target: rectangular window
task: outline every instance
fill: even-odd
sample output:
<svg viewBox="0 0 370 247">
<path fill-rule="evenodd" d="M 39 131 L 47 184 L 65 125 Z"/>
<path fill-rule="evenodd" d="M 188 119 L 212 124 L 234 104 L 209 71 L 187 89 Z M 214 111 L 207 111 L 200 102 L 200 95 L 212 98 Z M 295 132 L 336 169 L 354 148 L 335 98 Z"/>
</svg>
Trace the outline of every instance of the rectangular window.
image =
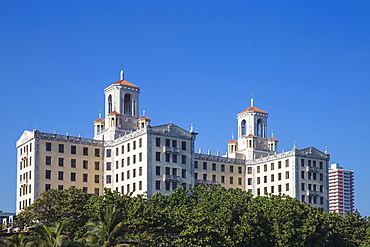
<svg viewBox="0 0 370 247">
<path fill-rule="evenodd" d="M 124 172 L 121 172 L 121 181 L 124 181 Z"/>
<path fill-rule="evenodd" d="M 160 166 L 156 166 L 156 175 L 160 175 L 160 169 L 161 171 L 160 167 L 161 168 Z"/>
<path fill-rule="evenodd" d="M 207 162 L 203 162 L 203 170 L 207 170 Z"/>
<path fill-rule="evenodd" d="M 111 157 L 111 149 L 107 149 L 106 151 L 106 155 L 107 157 Z"/>
<path fill-rule="evenodd" d="M 264 187 L 264 194 L 267 194 L 267 187 Z"/>
<path fill-rule="evenodd" d="M 172 168 L 172 174 L 173 176 L 177 176 L 177 168 Z"/>
<path fill-rule="evenodd" d="M 170 182 L 165 182 L 165 188 L 166 190 L 170 190 Z"/>
<path fill-rule="evenodd" d="M 225 183 L 225 176 L 221 176 L 221 183 Z"/>
<path fill-rule="evenodd" d="M 160 155 L 161 153 L 160 152 L 156 152 L 156 161 L 160 161 Z"/>
<path fill-rule="evenodd" d="M 121 167 L 124 167 L 124 159 L 121 159 Z"/>
<path fill-rule="evenodd" d="M 64 153 L 64 144 L 59 144 L 59 150 L 58 148 L 59 152 L 60 153 Z"/>
<path fill-rule="evenodd" d="M 197 181 L 198 177 L 198 173 L 194 173 L 194 177 Z"/>
<path fill-rule="evenodd" d="M 51 170 L 46 170 L 45 178 L 47 179 L 51 179 Z"/>
<path fill-rule="evenodd" d="M 282 168 L 281 167 L 281 161 L 278 161 L 278 169 Z"/>
<path fill-rule="evenodd" d="M 252 167 L 248 167 L 247 170 L 247 174 L 252 174 Z"/>
<path fill-rule="evenodd" d="M 166 175 L 170 175 L 170 167 L 165 167 L 165 173 Z"/>
<path fill-rule="evenodd" d="M 160 147 L 161 141 L 161 140 L 158 136 L 156 139 L 156 147 Z"/>
<path fill-rule="evenodd" d="M 130 184 L 127 184 L 127 193 L 131 192 L 130 191 Z"/>
<path fill-rule="evenodd" d="M 63 180 L 64 178 L 63 179 L 64 175 L 64 172 L 63 171 L 59 171 L 58 174 L 58 180 Z"/>
<path fill-rule="evenodd" d="M 118 183 L 119 179 L 119 174 L 116 174 L 116 183 Z M 115 189 L 118 190 L 118 188 Z"/>
<path fill-rule="evenodd" d="M 47 191 L 51 189 L 51 184 L 45 184 L 45 191 Z"/>
<path fill-rule="evenodd" d="M 310 172 L 308 172 L 308 179 L 311 179 L 312 175 L 312 173 Z"/>
<path fill-rule="evenodd" d="M 99 166 L 100 168 L 100 163 L 99 162 L 95 162 L 95 170 L 99 170 L 100 169 Z"/>
<path fill-rule="evenodd" d="M 63 190 L 63 185 L 58 185 L 58 190 Z"/>
<path fill-rule="evenodd" d="M 233 184 L 234 179 L 232 178 L 234 177 L 230 177 L 230 184 Z"/>
<path fill-rule="evenodd" d="M 83 193 L 88 193 L 88 187 L 83 187 L 82 189 Z"/>
<path fill-rule="evenodd" d="M 177 140 L 172 140 L 172 147 L 177 147 Z"/>
<path fill-rule="evenodd" d="M 281 193 L 282 191 L 282 186 L 280 185 L 278 185 L 278 192 Z"/>
<path fill-rule="evenodd" d="M 128 179 L 130 179 L 130 171 L 129 170 L 125 173 L 127 174 L 126 177 Z"/>
<path fill-rule="evenodd" d="M 212 175 L 212 181 L 216 181 L 217 179 L 216 180 L 216 175 Z"/>
<path fill-rule="evenodd" d="M 111 175 L 106 175 L 106 183 L 109 184 L 111 183 Z"/>
<path fill-rule="evenodd" d="M 267 170 L 267 164 L 264 164 L 264 172 L 268 171 Z"/>
<path fill-rule="evenodd" d="M 106 170 L 111 170 L 111 162 L 107 162 L 106 165 Z"/>
<path fill-rule="evenodd" d="M 286 191 L 289 191 L 289 183 L 286 183 Z"/>
<path fill-rule="evenodd" d="M 247 185 L 252 185 L 252 178 L 248 178 L 247 182 L 249 184 Z"/>
<path fill-rule="evenodd" d="M 139 181 L 139 190 L 142 190 L 142 181 Z"/>
<path fill-rule="evenodd" d="M 161 181 L 157 180 L 156 181 L 156 190 L 160 190 L 161 188 L 160 189 L 161 185 L 160 187 Z"/>
<path fill-rule="evenodd" d="M 137 163 L 136 162 L 136 155 L 133 155 L 133 164 Z"/>
<path fill-rule="evenodd" d="M 94 181 L 95 183 L 99 183 L 99 175 L 95 175 L 94 177 Z"/>
<path fill-rule="evenodd" d="M 274 193 L 274 186 L 271 186 L 271 193 Z"/>
<path fill-rule="evenodd" d="M 305 183 L 301 183 L 301 190 L 304 191 L 305 191 Z"/>
<path fill-rule="evenodd" d="M 83 147 L 83 154 L 84 156 L 88 156 L 88 147 Z"/>
<path fill-rule="evenodd" d="M 71 181 L 76 181 L 76 173 L 71 173 Z"/>
<path fill-rule="evenodd" d="M 48 143 L 47 141 L 46 146 L 46 151 L 51 151 L 51 143 Z"/>
<path fill-rule="evenodd" d="M 177 163 L 177 154 L 172 154 L 172 161 L 173 163 Z"/>
<path fill-rule="evenodd" d="M 136 169 L 133 169 L 133 178 L 137 177 L 136 176 Z"/>
<path fill-rule="evenodd" d="M 271 177 L 271 182 L 274 182 L 274 174 L 272 174 Z"/>
<path fill-rule="evenodd" d="M 311 160 L 308 160 L 308 166 L 311 166 Z"/>
<path fill-rule="evenodd" d="M 182 141 L 182 150 L 186 150 L 186 141 Z"/>
<path fill-rule="evenodd" d="M 51 165 L 51 156 L 46 156 L 46 165 Z"/>
<path fill-rule="evenodd" d="M 238 185 L 242 185 L 242 178 L 238 178 Z"/>
<path fill-rule="evenodd" d="M 240 165 L 238 168 L 238 174 L 242 174 L 242 167 Z"/>
<path fill-rule="evenodd" d="M 282 178 L 281 173 L 278 173 L 278 180 L 280 181 Z"/>
<path fill-rule="evenodd" d="M 140 154 L 139 152 L 139 162 L 143 161 L 142 160 L 142 156 L 143 157 L 141 152 Z"/>
<path fill-rule="evenodd" d="M 207 180 L 207 174 L 203 174 L 203 180 Z"/>
<path fill-rule="evenodd" d="M 83 182 L 88 182 L 88 174 L 83 174 Z"/>
<path fill-rule="evenodd" d="M 264 183 L 267 183 L 267 176 L 264 176 Z"/>
<path fill-rule="evenodd" d="M 64 158 L 58 158 L 58 165 L 62 167 L 64 166 Z"/>
<path fill-rule="evenodd" d="M 95 157 L 100 157 L 100 150 L 96 148 L 95 151 Z"/>
<path fill-rule="evenodd" d="M 212 171 L 216 171 L 216 163 L 212 163 Z"/>
<path fill-rule="evenodd" d="M 170 139 L 165 139 L 165 146 L 170 147 Z"/>
<path fill-rule="evenodd" d="M 324 174 L 320 173 L 320 181 L 323 181 L 323 175 Z"/>
<path fill-rule="evenodd" d="M 257 166 L 257 173 L 260 173 L 260 166 Z"/>
<path fill-rule="evenodd" d="M 133 150 L 136 150 L 136 141 L 133 141 Z"/>
<path fill-rule="evenodd" d="M 312 190 L 312 184 L 308 184 L 308 190 Z"/>
<path fill-rule="evenodd" d="M 166 162 L 170 162 L 170 155 L 171 154 L 167 153 L 165 155 L 165 160 Z"/>
<path fill-rule="evenodd" d="M 182 155 L 182 164 L 186 164 L 186 155 Z"/>
<path fill-rule="evenodd" d="M 83 169 L 88 169 L 88 160 L 83 160 Z"/>
<path fill-rule="evenodd" d="M 234 171 L 233 167 L 234 168 L 231 164 L 229 168 L 230 172 L 231 173 L 235 172 Z"/>
<path fill-rule="evenodd" d="M 286 179 L 289 179 L 289 171 L 286 171 Z"/>
<path fill-rule="evenodd" d="M 289 159 L 286 159 L 285 163 L 285 167 L 289 167 Z"/>
<path fill-rule="evenodd" d="M 186 169 L 182 169 L 182 178 L 186 178 Z"/>
<path fill-rule="evenodd" d="M 172 184 L 172 188 L 174 191 L 177 187 L 177 182 L 173 182 Z"/>
<path fill-rule="evenodd" d="M 72 145 L 71 148 L 71 154 L 76 154 L 76 146 Z"/>
<path fill-rule="evenodd" d="M 303 171 L 301 171 L 301 178 L 304 179 L 305 177 L 305 172 Z"/>
<path fill-rule="evenodd" d="M 221 164 L 221 172 L 225 172 L 225 165 L 223 164 Z"/>
<path fill-rule="evenodd" d="M 321 197 L 320 198 L 320 204 L 323 204 L 323 199 L 325 198 Z"/>
<path fill-rule="evenodd" d="M 194 168 L 197 169 L 198 169 L 198 161 L 194 161 Z"/>
<path fill-rule="evenodd" d="M 305 202 L 305 195 L 301 195 L 301 202 Z"/>
<path fill-rule="evenodd" d="M 127 157 L 127 166 L 131 165 L 130 164 L 130 157 Z"/>
<path fill-rule="evenodd" d="M 121 148 L 121 154 L 124 154 L 124 145 L 122 145 Z"/>
<path fill-rule="evenodd" d="M 142 138 L 140 138 L 139 141 L 139 148 L 143 147 L 142 146 Z"/>
<path fill-rule="evenodd" d="M 301 167 L 304 167 L 305 166 L 305 162 L 304 161 L 306 160 L 302 159 L 301 160 Z"/>
<path fill-rule="evenodd" d="M 142 176 L 142 167 L 139 167 L 139 176 Z"/>
<path fill-rule="evenodd" d="M 317 174 L 315 173 L 311 174 L 313 175 L 313 180 L 316 180 L 317 176 Z"/>
<path fill-rule="evenodd" d="M 311 161 L 313 162 L 313 167 L 316 167 L 316 162 L 317 164 L 316 160 Z"/>
<path fill-rule="evenodd" d="M 130 143 L 128 143 L 127 146 L 127 152 L 131 151 L 130 150 Z"/>
<path fill-rule="evenodd" d="M 313 197 L 313 203 L 316 204 L 317 202 L 317 197 Z"/>
<path fill-rule="evenodd" d="M 324 191 L 323 186 L 323 185 L 320 185 L 320 192 L 323 193 L 323 189 Z"/>
<path fill-rule="evenodd" d="M 260 184 L 260 177 L 257 177 L 257 184 Z"/>
<path fill-rule="evenodd" d="M 320 169 L 323 169 L 323 162 L 321 161 L 320 160 L 319 165 Z"/>
<path fill-rule="evenodd" d="M 99 188 L 94 188 L 94 194 L 98 196 L 99 196 Z"/>
</svg>

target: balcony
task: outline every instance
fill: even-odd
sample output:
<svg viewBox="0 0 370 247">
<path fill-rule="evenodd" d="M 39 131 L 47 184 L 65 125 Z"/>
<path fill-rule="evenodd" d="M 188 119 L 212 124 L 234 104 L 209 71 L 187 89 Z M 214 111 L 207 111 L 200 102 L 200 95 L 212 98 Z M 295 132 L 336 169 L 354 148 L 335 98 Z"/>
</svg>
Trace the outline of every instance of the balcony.
<svg viewBox="0 0 370 247">
<path fill-rule="evenodd" d="M 168 181 L 175 182 L 180 182 L 180 176 L 171 175 L 167 174 L 163 174 L 163 180 L 164 182 Z"/>
<path fill-rule="evenodd" d="M 307 171 L 314 172 L 319 172 L 319 167 L 317 167 L 307 166 Z"/>
<path fill-rule="evenodd" d="M 195 184 L 205 184 L 214 185 L 218 185 L 218 181 L 206 180 L 199 179 L 195 179 Z"/>
<path fill-rule="evenodd" d="M 320 192 L 318 191 L 311 190 L 307 191 L 307 194 L 313 196 L 319 196 L 320 194 Z"/>
<path fill-rule="evenodd" d="M 180 153 L 180 148 L 167 146 L 163 146 L 163 152 L 166 153 L 178 153 L 176 154 Z"/>
</svg>

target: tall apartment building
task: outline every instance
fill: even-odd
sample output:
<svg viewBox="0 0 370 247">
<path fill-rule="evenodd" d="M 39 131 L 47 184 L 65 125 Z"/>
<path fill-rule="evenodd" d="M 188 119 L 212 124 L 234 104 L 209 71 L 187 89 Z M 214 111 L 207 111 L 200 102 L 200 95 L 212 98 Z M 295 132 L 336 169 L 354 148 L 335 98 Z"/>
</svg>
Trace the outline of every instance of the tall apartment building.
<svg viewBox="0 0 370 247">
<path fill-rule="evenodd" d="M 239 188 L 250 192 L 255 195 L 274 194 L 283 193 L 328 211 L 328 183 L 327 179 L 329 154 L 318 150 L 314 147 L 298 150 L 295 145 L 291 151 L 278 153 L 278 139 L 267 137 L 267 123 L 268 113 L 255 107 L 253 99 L 249 108 L 237 114 L 238 130 L 237 140 L 232 139 L 227 144 L 228 151 L 224 156 L 198 153 L 193 152 L 197 133 L 192 128 L 188 131 L 172 123 L 158 126 L 151 126 L 151 120 L 145 115 L 138 117 L 140 87 L 125 80 L 121 70 L 120 80 L 110 85 L 104 90 L 105 98 L 105 115 L 94 121 L 94 138 L 90 139 L 49 133 L 43 133 L 37 130 L 24 132 L 17 142 L 18 155 L 17 202 L 17 212 L 29 205 L 44 191 L 51 189 L 62 189 L 74 186 L 86 192 L 100 194 L 106 188 L 124 193 L 145 194 L 149 197 L 156 193 L 169 194 L 180 185 L 191 186 L 202 184 L 221 185 L 227 188 Z"/>
<path fill-rule="evenodd" d="M 349 170 L 344 169 L 336 163 L 330 165 L 329 172 L 329 211 L 338 213 L 344 216 L 348 212 L 353 214 L 354 208 L 354 172 Z"/>
</svg>

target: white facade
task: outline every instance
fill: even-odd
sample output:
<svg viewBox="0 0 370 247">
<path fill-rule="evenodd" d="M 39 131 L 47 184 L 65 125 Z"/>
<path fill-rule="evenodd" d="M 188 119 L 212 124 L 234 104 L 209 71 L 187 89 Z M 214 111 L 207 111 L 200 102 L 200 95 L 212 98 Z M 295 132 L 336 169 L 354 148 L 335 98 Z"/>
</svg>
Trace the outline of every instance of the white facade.
<svg viewBox="0 0 370 247">
<path fill-rule="evenodd" d="M 329 154 L 321 152 L 313 147 L 299 150 L 295 147 L 290 151 L 278 154 L 278 140 L 272 137 L 267 139 L 267 123 L 268 113 L 255 107 L 252 99 L 251 106 L 237 115 L 238 125 L 238 137 L 228 142 L 228 153 L 224 156 L 194 153 L 194 144 L 197 132 L 185 130 L 173 124 L 150 126 L 151 120 L 145 116 L 139 117 L 138 113 L 140 88 L 132 83 L 125 81 L 122 72 L 120 80 L 105 88 L 105 115 L 94 121 L 94 139 L 89 139 L 64 135 L 42 133 L 37 130 L 25 131 L 17 143 L 18 154 L 17 203 L 17 212 L 34 202 L 42 192 L 51 189 L 63 189 L 73 186 L 80 188 L 89 193 L 101 194 L 105 188 L 125 193 L 153 195 L 158 192 L 166 195 L 181 185 L 186 187 L 200 184 L 221 185 L 227 188 L 237 188 L 248 191 L 255 195 L 274 194 L 283 193 L 328 211 L 328 187 L 327 174 Z"/>
</svg>

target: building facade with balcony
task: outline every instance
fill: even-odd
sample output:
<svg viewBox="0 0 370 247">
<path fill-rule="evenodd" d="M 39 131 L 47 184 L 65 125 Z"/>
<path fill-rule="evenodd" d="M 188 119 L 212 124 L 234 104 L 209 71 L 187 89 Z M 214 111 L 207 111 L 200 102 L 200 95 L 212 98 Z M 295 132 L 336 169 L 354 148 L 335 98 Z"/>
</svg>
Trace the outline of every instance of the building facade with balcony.
<svg viewBox="0 0 370 247">
<path fill-rule="evenodd" d="M 353 214 L 354 208 L 354 172 L 350 170 L 347 170 L 340 166 L 336 163 L 330 165 L 329 172 L 329 211 L 338 213 L 344 216 L 348 212 Z"/>
<path fill-rule="evenodd" d="M 104 188 L 118 191 L 122 193 L 145 194 L 149 197 L 158 192 L 167 195 L 182 184 L 187 187 L 201 184 L 220 185 L 226 188 L 237 188 L 248 191 L 254 195 L 275 194 L 283 193 L 328 211 L 327 176 L 329 156 L 328 152 L 322 152 L 313 147 L 299 150 L 294 146 L 291 151 L 278 153 L 278 140 L 273 137 L 267 138 L 267 123 L 268 113 L 255 107 L 253 99 L 249 108 L 237 114 L 238 130 L 237 140 L 232 139 L 227 144 L 227 152 L 224 156 L 198 153 L 193 152 L 197 133 L 192 128 L 188 131 L 172 123 L 156 126 L 151 126 L 151 120 L 145 115 L 138 117 L 140 87 L 124 80 L 123 72 L 121 71 L 120 80 L 110 85 L 104 90 L 105 100 L 105 115 L 94 121 L 94 135 L 92 139 L 47 133 L 43 133 L 37 130 L 24 132 L 17 142 L 18 155 L 17 202 L 17 212 L 34 202 L 42 192 L 51 189 L 63 189 L 73 186 L 89 193 L 102 194 Z"/>
</svg>

